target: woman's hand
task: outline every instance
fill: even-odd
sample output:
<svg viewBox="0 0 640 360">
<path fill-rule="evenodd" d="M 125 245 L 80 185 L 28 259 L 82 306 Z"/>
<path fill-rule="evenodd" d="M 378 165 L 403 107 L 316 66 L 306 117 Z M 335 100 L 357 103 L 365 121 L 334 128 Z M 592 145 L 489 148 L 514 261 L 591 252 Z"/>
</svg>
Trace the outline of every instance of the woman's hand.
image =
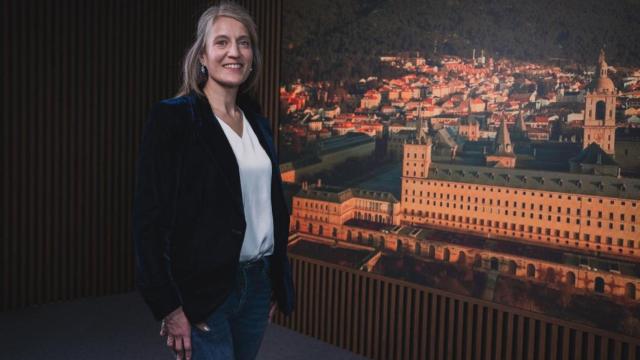
<svg viewBox="0 0 640 360">
<path fill-rule="evenodd" d="M 173 350 L 176 355 L 176 359 L 179 360 L 183 359 L 190 360 L 192 352 L 191 339 L 191 331 L 190 324 L 181 307 L 179 307 L 171 313 L 162 321 L 160 333 L 161 336 L 167 336 L 166 342 L 167 346 Z"/>
<path fill-rule="evenodd" d="M 268 322 L 270 323 L 272 322 L 272 318 L 275 313 L 275 312 L 277 308 L 277 303 L 274 301 L 272 301 L 270 306 L 269 317 L 269 318 Z"/>
</svg>

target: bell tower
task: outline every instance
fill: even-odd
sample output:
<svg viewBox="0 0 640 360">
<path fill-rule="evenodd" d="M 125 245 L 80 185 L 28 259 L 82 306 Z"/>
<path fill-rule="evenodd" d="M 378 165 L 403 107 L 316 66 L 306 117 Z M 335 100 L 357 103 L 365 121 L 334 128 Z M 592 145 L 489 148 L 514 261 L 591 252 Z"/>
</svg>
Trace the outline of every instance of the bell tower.
<svg viewBox="0 0 640 360">
<path fill-rule="evenodd" d="M 586 96 L 585 109 L 585 115 L 583 139 L 583 149 L 593 143 L 598 145 L 608 154 L 615 155 L 615 110 L 617 91 L 612 81 L 608 76 L 608 66 L 605 60 L 605 55 L 604 50 L 601 50 L 597 67 L 595 77 Z"/>
</svg>

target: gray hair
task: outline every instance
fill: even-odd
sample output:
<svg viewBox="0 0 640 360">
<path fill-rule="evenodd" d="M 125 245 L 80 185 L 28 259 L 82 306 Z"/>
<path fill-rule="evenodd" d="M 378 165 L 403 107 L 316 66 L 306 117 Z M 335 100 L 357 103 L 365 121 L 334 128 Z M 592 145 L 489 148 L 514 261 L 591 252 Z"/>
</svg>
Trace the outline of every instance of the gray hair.
<svg viewBox="0 0 640 360">
<path fill-rule="evenodd" d="M 207 76 L 200 71 L 200 59 L 206 47 L 206 41 L 209 35 L 211 27 L 218 17 L 222 16 L 231 18 L 236 20 L 243 24 L 249 33 L 253 53 L 252 70 L 244 83 L 240 85 L 239 93 L 245 93 L 253 89 L 257 84 L 262 66 L 262 60 L 258 45 L 258 40 L 256 26 L 252 18 L 246 10 L 238 4 L 230 2 L 223 2 L 223 3 L 209 7 L 200 17 L 198 22 L 195 41 L 186 54 L 183 61 L 183 81 L 177 96 L 183 96 L 193 91 L 201 96 L 205 96 L 202 90 L 207 80 Z"/>
</svg>

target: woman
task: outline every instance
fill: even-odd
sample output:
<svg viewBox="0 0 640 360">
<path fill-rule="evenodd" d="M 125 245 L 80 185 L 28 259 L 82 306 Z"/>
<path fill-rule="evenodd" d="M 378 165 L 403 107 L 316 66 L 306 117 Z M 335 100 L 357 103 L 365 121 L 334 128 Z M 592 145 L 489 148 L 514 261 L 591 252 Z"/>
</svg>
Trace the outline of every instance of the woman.
<svg viewBox="0 0 640 360">
<path fill-rule="evenodd" d="M 161 333 L 178 358 L 195 359 L 254 359 L 275 303 L 286 316 L 293 312 L 294 294 L 290 268 L 286 255 L 289 220 L 282 190 L 278 164 L 267 120 L 255 113 L 239 99 L 256 84 L 261 65 L 255 23 L 239 5 L 227 3 L 206 9 L 198 23 L 196 39 L 184 60 L 184 82 L 178 97 L 160 102 L 153 107 L 145 127 L 140 153 L 134 207 L 134 232 L 138 288 L 157 320 L 162 320 Z"/>
</svg>

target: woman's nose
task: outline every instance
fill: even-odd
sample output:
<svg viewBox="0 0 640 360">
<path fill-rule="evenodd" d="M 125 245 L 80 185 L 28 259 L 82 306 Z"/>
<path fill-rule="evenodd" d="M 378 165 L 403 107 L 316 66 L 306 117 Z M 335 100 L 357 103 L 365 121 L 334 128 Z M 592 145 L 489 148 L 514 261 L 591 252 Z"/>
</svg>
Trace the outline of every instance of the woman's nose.
<svg viewBox="0 0 640 360">
<path fill-rule="evenodd" d="M 229 49 L 228 56 L 233 57 L 238 57 L 240 54 L 239 46 L 237 43 L 233 43 L 230 47 Z"/>
</svg>

